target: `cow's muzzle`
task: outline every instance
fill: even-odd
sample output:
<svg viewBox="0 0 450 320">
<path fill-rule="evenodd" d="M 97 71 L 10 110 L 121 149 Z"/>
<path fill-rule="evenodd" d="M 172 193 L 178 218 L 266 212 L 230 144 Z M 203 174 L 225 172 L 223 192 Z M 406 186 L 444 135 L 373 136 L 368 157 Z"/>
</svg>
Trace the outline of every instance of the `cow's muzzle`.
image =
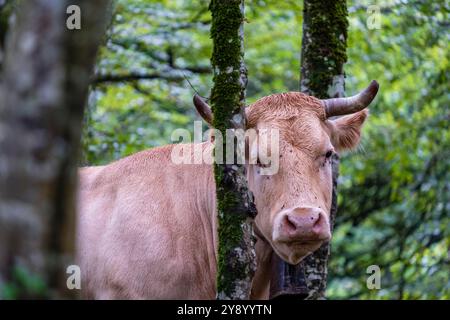
<svg viewBox="0 0 450 320">
<path fill-rule="evenodd" d="M 275 242 L 280 242 L 294 246 L 312 246 L 319 245 L 324 242 L 330 240 L 331 236 L 329 221 L 328 217 L 323 209 L 311 207 L 297 207 L 291 209 L 285 210 L 279 213 L 274 221 L 273 240 Z"/>
</svg>

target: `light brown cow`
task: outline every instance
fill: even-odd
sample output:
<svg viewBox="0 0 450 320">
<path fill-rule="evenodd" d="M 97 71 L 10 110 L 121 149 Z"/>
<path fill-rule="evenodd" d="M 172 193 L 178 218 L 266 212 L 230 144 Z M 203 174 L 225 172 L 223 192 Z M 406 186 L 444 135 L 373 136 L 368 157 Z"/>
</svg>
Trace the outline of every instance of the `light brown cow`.
<svg viewBox="0 0 450 320">
<path fill-rule="evenodd" d="M 216 281 L 217 245 L 215 187 L 211 165 L 204 164 L 182 165 L 172 163 L 171 156 L 174 144 L 137 153 L 108 165 L 80 169 L 77 244 L 82 277 L 82 291 L 86 298 L 109 299 L 121 298 L 130 299 L 160 298 L 169 299 L 213 299 L 216 295 Z M 329 212 L 331 203 L 332 183 L 330 159 L 334 152 L 355 147 L 359 143 L 361 128 L 367 116 L 366 108 L 376 95 L 379 86 L 374 80 L 368 88 L 354 97 L 337 99 L 321 100 L 296 92 L 277 94 L 265 97 L 248 107 L 246 112 L 249 128 L 278 128 L 280 133 L 279 145 L 280 149 L 279 170 L 272 176 L 260 175 L 260 164 L 246 164 L 249 189 L 254 193 L 258 214 L 254 223 L 260 235 L 256 245 L 257 269 L 252 288 L 252 298 L 268 298 L 270 260 L 273 250 L 285 261 L 296 264 L 330 238 Z M 206 121 L 211 122 L 211 112 L 201 99 L 195 98 L 195 105 Z M 212 151 L 212 143 L 206 142 L 201 146 L 206 153 Z M 333 116 L 347 115 L 336 119 L 327 119 Z"/>
</svg>

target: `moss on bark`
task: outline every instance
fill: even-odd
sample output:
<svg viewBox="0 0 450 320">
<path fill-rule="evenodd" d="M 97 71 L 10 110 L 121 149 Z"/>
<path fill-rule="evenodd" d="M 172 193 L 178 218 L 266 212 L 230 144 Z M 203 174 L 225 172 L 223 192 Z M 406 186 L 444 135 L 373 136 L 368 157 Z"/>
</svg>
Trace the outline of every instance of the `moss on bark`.
<svg viewBox="0 0 450 320">
<path fill-rule="evenodd" d="M 214 117 L 214 126 L 222 132 L 231 127 L 230 121 L 233 115 L 240 112 L 245 102 L 243 98 L 243 93 L 246 87 L 240 83 L 241 73 L 241 66 L 243 59 L 242 40 L 239 33 L 244 20 L 244 16 L 241 5 L 241 0 L 212 0 L 210 6 L 212 17 L 211 34 L 214 44 L 211 62 L 214 69 L 214 86 L 211 93 L 211 100 Z"/>
<path fill-rule="evenodd" d="M 219 240 L 217 286 L 219 299 L 248 299 L 251 281 L 255 267 L 252 232 L 249 218 L 256 213 L 248 192 L 245 177 L 245 169 L 243 165 L 233 164 L 215 164 L 214 171 L 216 184 Z M 213 126 L 222 132 L 224 137 L 227 129 L 233 128 L 245 128 L 244 106 L 245 102 L 246 71 L 243 61 L 243 25 L 244 19 L 243 0 L 212 0 L 210 6 L 212 15 L 211 36 L 213 40 L 213 52 L 211 61 L 214 72 L 214 86 L 211 93 L 211 103 L 214 116 Z M 223 151 L 226 151 L 224 138 Z"/>
<path fill-rule="evenodd" d="M 313 0 L 304 0 L 304 6 L 302 51 L 301 72 L 301 91 L 320 98 L 327 98 L 331 96 L 342 95 L 342 90 L 334 90 L 330 87 L 337 85 L 335 78 L 344 75 L 343 66 L 347 59 L 346 51 L 347 43 L 347 30 L 348 26 L 347 15 L 347 8 L 345 0 L 331 0 L 327 1 Z"/>
</svg>

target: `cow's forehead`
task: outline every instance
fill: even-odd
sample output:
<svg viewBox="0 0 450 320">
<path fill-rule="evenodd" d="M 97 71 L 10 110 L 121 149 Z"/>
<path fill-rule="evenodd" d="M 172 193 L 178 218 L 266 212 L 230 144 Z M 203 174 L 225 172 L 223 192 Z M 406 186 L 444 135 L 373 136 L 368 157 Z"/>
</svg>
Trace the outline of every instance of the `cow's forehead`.
<svg viewBox="0 0 450 320">
<path fill-rule="evenodd" d="M 250 106 L 247 111 L 247 115 L 249 127 L 259 128 L 263 127 L 268 128 L 275 128 L 279 129 L 280 135 L 280 139 L 290 144 L 303 150 L 310 150 L 321 149 L 329 144 L 329 140 L 325 124 L 325 113 L 322 105 L 319 99 L 297 92 L 287 92 L 289 93 L 276 94 L 265 97 L 259 100 Z"/>
<path fill-rule="evenodd" d="M 288 93 L 273 94 L 260 99 L 248 107 L 246 111 L 249 127 L 255 127 L 258 122 L 274 121 L 281 120 L 279 121 L 295 118 L 301 118 L 306 115 L 314 116 L 321 120 L 325 120 L 326 118 L 324 109 L 319 99 L 299 92 L 286 92 Z"/>
<path fill-rule="evenodd" d="M 309 114 L 305 114 L 305 115 L 295 118 L 292 122 L 289 128 L 287 128 L 286 138 L 290 140 L 288 142 L 298 147 L 304 147 L 308 146 L 310 148 L 314 146 L 323 147 L 321 146 L 329 141 L 327 132 L 326 132 L 324 123 L 317 116 L 313 116 Z"/>
<path fill-rule="evenodd" d="M 331 147 L 331 143 L 328 130 L 325 124 L 317 117 L 306 113 L 302 116 L 285 120 L 276 120 L 260 122 L 258 123 L 257 128 L 277 128 L 279 133 L 279 147 L 283 150 L 286 148 L 290 150 L 289 153 L 297 151 L 301 151 L 310 155 L 311 157 L 315 157 Z"/>
</svg>

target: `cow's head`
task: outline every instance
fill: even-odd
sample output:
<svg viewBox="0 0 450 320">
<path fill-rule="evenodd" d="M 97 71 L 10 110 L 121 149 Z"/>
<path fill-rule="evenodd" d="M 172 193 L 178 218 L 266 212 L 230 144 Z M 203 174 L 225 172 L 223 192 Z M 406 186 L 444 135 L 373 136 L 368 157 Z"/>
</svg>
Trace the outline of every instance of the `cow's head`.
<svg viewBox="0 0 450 320">
<path fill-rule="evenodd" d="M 270 134 L 270 129 L 278 129 L 279 136 L 278 171 L 270 175 L 262 175 L 263 167 L 271 164 L 266 162 L 267 158 L 247 165 L 247 175 L 249 188 L 253 192 L 258 213 L 255 219 L 256 228 L 271 245 L 275 252 L 283 259 L 292 264 L 296 264 L 331 238 L 329 215 L 332 195 L 332 180 L 331 159 L 336 152 L 356 147 L 359 142 L 361 129 L 368 113 L 365 109 L 374 98 L 378 90 L 378 83 L 374 81 L 364 91 L 352 97 L 322 100 L 297 92 L 293 92 L 270 95 L 259 100 L 246 109 L 247 127 L 256 129 L 260 136 Z M 212 116 L 209 107 L 197 96 L 193 101 L 199 112 L 207 122 L 211 123 Z M 250 154 L 256 143 L 250 143 Z M 263 149 L 260 145 L 256 152 L 259 158 L 259 150 Z M 256 147 L 260 141 L 265 139 L 257 139 Z M 331 119 L 336 116 L 342 117 Z"/>
</svg>

